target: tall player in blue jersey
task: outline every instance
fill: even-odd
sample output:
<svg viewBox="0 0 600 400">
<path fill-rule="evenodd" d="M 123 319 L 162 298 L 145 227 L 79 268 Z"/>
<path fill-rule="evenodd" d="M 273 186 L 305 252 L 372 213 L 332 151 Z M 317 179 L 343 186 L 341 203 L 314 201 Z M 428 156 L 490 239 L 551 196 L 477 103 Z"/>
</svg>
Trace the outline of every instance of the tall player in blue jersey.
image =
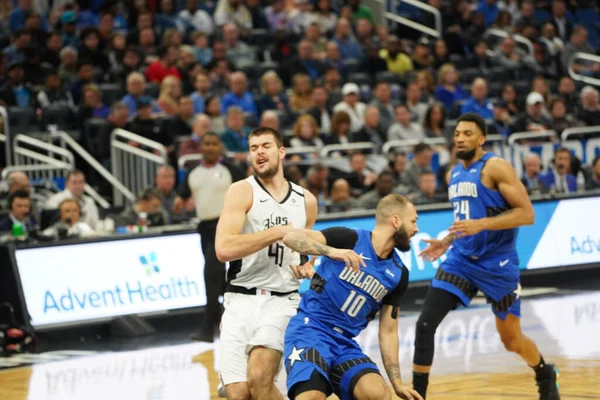
<svg viewBox="0 0 600 400">
<path fill-rule="evenodd" d="M 532 224 L 534 220 L 534 211 L 526 189 L 517 177 L 510 163 L 482 149 L 486 139 L 486 124 L 478 114 L 466 113 L 459 118 L 455 129 L 454 140 L 460 162 L 451 172 L 448 193 L 454 212 L 455 221 L 449 229 L 449 235 L 442 240 L 428 240 L 429 246 L 419 254 L 429 261 L 437 260 L 452 245 L 447 257 L 438 270 L 425 299 L 424 306 L 416 325 L 415 347 L 413 373 L 413 387 L 425 398 L 434 352 L 434 337 L 437 328 L 445 316 L 460 303 L 467 306 L 479 289 L 485 295 L 496 317 L 496 327 L 505 348 L 520 355 L 529 366 L 534 370 L 541 400 L 559 400 L 556 370 L 552 364 L 546 364 L 535 343 L 522 333 L 520 323 L 520 279 L 519 262 L 515 247 L 519 226 Z"/>
<path fill-rule="evenodd" d="M 389 195 L 380 200 L 376 212 L 376 226 L 372 232 L 339 227 L 316 231 L 295 231 L 284 236 L 285 245 L 303 255 L 324 255 L 318 272 L 301 270 L 306 266 L 294 268 L 297 277 L 312 277 L 310 289 L 303 295 L 297 315 L 291 319 L 285 333 L 284 360 L 288 376 L 287 383 L 289 399 L 306 400 L 325 400 L 333 391 L 342 399 L 368 399 L 391 400 L 391 393 L 373 361 L 364 354 L 354 339 L 381 310 L 379 325 L 379 340 L 383 362 L 396 394 L 404 399 L 422 400 L 421 396 L 401 381 L 399 362 L 398 323 L 399 302 L 408 284 L 408 272 L 394 248 L 404 251 L 410 250 L 410 239 L 417 231 L 417 210 L 404 196 Z"/>
</svg>

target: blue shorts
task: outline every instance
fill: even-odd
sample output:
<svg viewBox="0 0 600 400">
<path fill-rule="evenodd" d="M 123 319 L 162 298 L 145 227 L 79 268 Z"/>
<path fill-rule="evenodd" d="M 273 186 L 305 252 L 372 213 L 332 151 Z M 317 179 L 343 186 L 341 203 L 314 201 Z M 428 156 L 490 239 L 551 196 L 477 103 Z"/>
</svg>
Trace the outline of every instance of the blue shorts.
<svg viewBox="0 0 600 400">
<path fill-rule="evenodd" d="M 324 377 L 329 386 L 327 396 L 334 392 L 341 400 L 348 400 L 353 399 L 352 393 L 355 385 L 362 376 L 368 373 L 379 373 L 378 368 L 368 356 L 364 354 L 354 339 L 345 336 L 322 324 L 303 313 L 299 312 L 296 316 L 292 317 L 286 331 L 284 349 L 284 362 L 287 373 L 287 381 L 288 395 L 291 399 L 294 385 L 311 380 L 311 376 L 316 371 Z"/>
<path fill-rule="evenodd" d="M 462 255 L 456 251 L 450 250 L 446 259 L 438 269 L 435 277 L 432 281 L 431 286 L 451 293 L 457 296 L 466 308 L 479 289 L 485 295 L 487 302 L 491 304 L 495 315 L 503 321 L 509 313 L 520 318 L 520 293 L 521 289 L 520 282 L 520 271 L 518 267 L 518 259 L 516 255 L 497 255 L 489 256 L 483 259 L 475 259 Z"/>
</svg>

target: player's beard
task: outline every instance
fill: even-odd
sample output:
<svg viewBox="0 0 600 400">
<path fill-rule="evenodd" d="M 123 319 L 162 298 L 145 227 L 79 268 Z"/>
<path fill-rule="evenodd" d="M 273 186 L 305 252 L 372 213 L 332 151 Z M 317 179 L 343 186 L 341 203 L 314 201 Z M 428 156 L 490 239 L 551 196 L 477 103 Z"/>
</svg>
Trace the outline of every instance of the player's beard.
<svg viewBox="0 0 600 400">
<path fill-rule="evenodd" d="M 475 158 L 476 149 L 471 149 L 473 150 L 468 150 L 460 152 L 461 151 L 457 151 L 456 156 L 459 159 L 467 162 L 473 160 L 474 156 Z"/>
<path fill-rule="evenodd" d="M 394 247 L 398 249 L 403 252 L 408 252 L 411 248 L 410 238 L 404 226 L 397 229 L 393 236 L 394 243 Z"/>
<path fill-rule="evenodd" d="M 253 165 L 254 170 L 256 175 L 260 178 L 265 179 L 269 179 L 274 177 L 279 171 L 279 165 L 278 163 L 274 166 L 269 166 L 266 170 L 259 172 L 255 166 Z"/>
</svg>

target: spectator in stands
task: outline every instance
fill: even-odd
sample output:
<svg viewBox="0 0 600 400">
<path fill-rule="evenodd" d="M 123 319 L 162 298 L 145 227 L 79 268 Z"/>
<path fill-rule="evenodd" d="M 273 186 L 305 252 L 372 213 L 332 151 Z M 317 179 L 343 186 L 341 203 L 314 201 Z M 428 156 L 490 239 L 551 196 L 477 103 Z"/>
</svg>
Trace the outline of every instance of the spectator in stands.
<svg viewBox="0 0 600 400">
<path fill-rule="evenodd" d="M 9 195 L 8 202 L 8 206 L 9 214 L 4 219 L 0 220 L 0 232 L 11 231 L 14 224 L 21 224 L 23 227 L 23 231 L 26 236 L 28 232 L 35 230 L 37 227 L 37 223 L 35 218 L 31 212 L 31 205 L 30 194 L 24 190 L 16 190 Z"/>
<path fill-rule="evenodd" d="M 326 144 L 346 144 L 350 142 L 349 138 L 351 131 L 351 119 L 348 113 L 344 111 L 338 111 L 333 114 L 331 122 L 331 129 L 330 134 L 324 138 Z"/>
<path fill-rule="evenodd" d="M 424 136 L 430 138 L 446 138 L 450 142 L 452 142 L 451 138 L 453 134 L 452 129 L 447 129 L 445 125 L 446 119 L 446 111 L 442 104 L 436 103 L 428 108 L 422 124 Z"/>
<path fill-rule="evenodd" d="M 63 230 L 66 237 L 87 237 L 95 235 L 94 229 L 89 224 L 82 220 L 82 212 L 80 203 L 76 199 L 70 198 L 66 198 L 61 201 L 58 206 L 60 220 L 42 232 L 46 236 L 54 236 L 61 240 L 61 230 Z"/>
<path fill-rule="evenodd" d="M 7 58 L 7 63 L 9 64 L 15 62 L 21 62 L 24 60 L 23 51 L 26 46 L 28 46 L 31 41 L 31 35 L 28 30 L 22 28 L 15 31 L 12 36 L 12 44 L 2 50 L 2 52 Z"/>
<path fill-rule="evenodd" d="M 225 117 L 221 111 L 221 104 L 218 98 L 213 96 L 209 96 L 206 100 L 205 114 L 210 117 L 211 123 L 211 131 L 221 134 L 226 129 Z"/>
<path fill-rule="evenodd" d="M 176 62 L 179 54 L 178 48 L 174 46 L 160 46 L 157 51 L 158 59 L 148 66 L 145 73 L 148 82 L 156 83 L 160 84 L 168 76 L 173 76 L 180 79 L 181 77 L 180 73 L 176 66 Z"/>
<path fill-rule="evenodd" d="M 304 114 L 297 119 L 293 129 L 293 137 L 290 141 L 290 146 L 298 148 L 301 147 L 315 147 L 319 149 L 323 147 L 324 145 L 323 141 L 319 138 L 319 133 L 318 126 L 314 118 L 308 114 Z"/>
<path fill-rule="evenodd" d="M 411 114 L 411 120 L 420 124 L 422 123 L 425 117 L 428 107 L 426 103 L 421 102 L 421 98 L 422 94 L 418 84 L 414 81 L 408 84 L 406 90 L 406 103 L 405 103 Z"/>
<path fill-rule="evenodd" d="M 362 57 L 363 53 L 361 48 L 357 41 L 353 38 L 350 22 L 344 18 L 339 18 L 334 33 L 334 41 L 338 44 L 342 59 L 358 59 Z"/>
<path fill-rule="evenodd" d="M 205 106 L 206 100 L 210 95 L 211 84 L 209 76 L 205 72 L 201 72 L 196 75 L 194 86 L 196 90 L 191 94 L 191 98 L 193 105 L 194 114 L 203 113 L 205 110 Z"/>
<path fill-rule="evenodd" d="M 550 22 L 555 28 L 557 35 L 562 41 L 564 44 L 568 41 L 574 28 L 572 23 L 566 19 L 566 6 L 564 0 L 553 0 L 551 10 L 552 18 Z"/>
<path fill-rule="evenodd" d="M 175 169 L 169 165 L 162 165 L 157 168 L 155 178 L 155 188 L 161 195 L 161 211 L 164 215 L 166 224 L 178 223 L 187 220 L 192 216 L 183 209 L 182 209 L 177 213 L 174 212 L 174 203 L 178 193 L 175 190 L 175 182 L 176 178 L 175 173 Z"/>
<path fill-rule="evenodd" d="M 407 162 L 407 158 L 406 153 L 402 152 L 398 152 L 394 157 L 389 163 L 388 168 L 390 171 L 396 188 L 395 192 L 397 193 L 406 194 L 408 191 L 407 187 L 403 179 L 404 171 L 406 170 Z"/>
<path fill-rule="evenodd" d="M 344 111 L 351 117 L 351 130 L 355 132 L 361 129 L 364 124 L 364 117 L 366 108 L 365 104 L 359 101 L 360 90 L 357 84 L 351 82 L 344 84 L 342 90 L 343 100 L 333 107 L 333 112 Z"/>
<path fill-rule="evenodd" d="M 307 29 L 311 22 L 311 13 L 313 5 L 311 1 L 307 0 L 294 0 L 295 7 L 289 12 L 289 20 L 292 27 L 292 32 L 296 35 L 301 36 Z"/>
<path fill-rule="evenodd" d="M 485 16 L 485 26 L 490 27 L 494 22 L 497 18 L 499 11 L 500 13 L 500 8 L 496 0 L 484 0 L 479 3 L 475 11 L 482 14 Z"/>
<path fill-rule="evenodd" d="M 99 48 L 100 40 L 100 35 L 96 27 L 85 27 L 80 34 L 80 41 L 81 45 L 79 49 L 79 57 L 82 59 L 87 59 L 91 60 L 95 68 L 100 68 L 104 72 L 108 72 L 110 65 L 108 58 Z"/>
<path fill-rule="evenodd" d="M 418 191 L 412 193 L 408 196 L 415 205 L 428 204 L 434 204 L 448 201 L 447 200 L 447 195 L 436 190 L 437 186 L 436 175 L 432 171 L 424 172 L 419 175 L 418 186 Z"/>
<path fill-rule="evenodd" d="M 69 85 L 78 78 L 77 72 L 78 54 L 76 49 L 72 47 L 63 47 L 59 54 L 61 62 L 59 66 L 58 71 L 60 77 L 64 85 Z"/>
<path fill-rule="evenodd" d="M 493 119 L 493 104 L 486 98 L 488 90 L 486 80 L 482 78 L 476 78 L 472 84 L 471 95 L 461 107 L 460 112 L 462 114 L 469 112 L 479 114 L 482 118 L 490 120 Z"/>
<path fill-rule="evenodd" d="M 329 178 L 329 169 L 322 164 L 318 163 L 312 166 L 308 169 L 302 186 L 314 195 L 317 199 L 319 212 L 326 212 L 326 200 L 328 196 Z"/>
<path fill-rule="evenodd" d="M 379 174 L 376 181 L 374 189 L 362 195 L 358 200 L 358 204 L 361 208 L 372 209 L 376 209 L 378 204 L 381 199 L 387 195 L 392 193 L 393 189 L 393 180 L 392 173 L 385 170 Z"/>
<path fill-rule="evenodd" d="M 24 82 L 24 71 L 22 63 L 18 62 L 14 62 L 7 66 L 7 72 L 8 80 L 0 88 L 0 105 L 8 107 L 18 107 L 27 108 L 35 105 L 36 97 L 34 92 Z"/>
<path fill-rule="evenodd" d="M 239 31 L 235 24 L 229 23 L 222 26 L 222 28 L 224 41 L 226 45 L 228 59 L 232 61 L 234 65 L 237 69 L 254 66 L 257 62 L 255 49 L 239 39 Z"/>
<path fill-rule="evenodd" d="M 559 147 L 554 154 L 553 166 L 544 174 L 542 174 L 539 178 L 542 183 L 552 191 L 556 193 L 573 193 L 577 191 L 577 182 L 575 177 L 570 173 L 571 169 L 571 154 L 569 149 L 563 147 Z"/>
<path fill-rule="evenodd" d="M 152 102 L 150 98 L 146 96 L 142 96 L 137 101 L 137 111 L 133 118 L 127 123 L 126 130 L 127 130 L 144 137 L 150 140 L 158 142 L 166 146 L 171 146 L 171 138 L 164 131 L 159 121 L 152 116 Z M 134 143 L 129 143 L 134 145 Z"/>
<path fill-rule="evenodd" d="M 448 48 L 445 41 L 442 39 L 437 39 L 434 43 L 434 47 L 432 57 L 433 55 L 433 62 L 432 67 L 436 69 L 447 63 L 450 63 L 450 56 Z"/>
<path fill-rule="evenodd" d="M 313 23 L 317 24 L 322 28 L 323 34 L 327 35 L 334 31 L 337 20 L 337 17 L 332 6 L 330 0 L 319 0 L 315 2 L 316 6 L 314 11 L 313 11 L 311 16 Z"/>
<path fill-rule="evenodd" d="M 555 131 L 560 136 L 563 130 L 570 128 L 585 125 L 571 116 L 567 112 L 564 100 L 559 97 L 551 101 L 550 106 L 550 110 L 552 122 L 551 129 Z"/>
<path fill-rule="evenodd" d="M 61 15 L 59 20 L 62 28 L 62 40 L 63 46 L 69 46 L 74 47 L 77 45 L 78 39 L 77 14 L 73 10 L 68 10 Z"/>
<path fill-rule="evenodd" d="M 195 116 L 193 106 L 193 102 L 189 96 L 183 96 L 179 98 L 178 113 L 173 119 L 168 122 L 167 131 L 171 136 L 179 137 L 177 136 L 186 136 L 191 134 Z"/>
<path fill-rule="evenodd" d="M 204 32 L 194 31 L 191 36 L 194 52 L 197 60 L 203 67 L 207 67 L 211 61 L 213 57 L 212 50 L 209 45 L 209 38 Z"/>
<path fill-rule="evenodd" d="M 595 54 L 595 50 L 588 44 L 588 33 L 585 27 L 578 25 L 573 28 L 570 38 L 570 41 L 561 52 L 561 62 L 563 71 L 568 71 L 571 60 L 575 54 L 580 52 L 582 53 Z M 597 76 L 600 72 L 600 63 L 578 60 L 571 67 L 574 72 L 589 76 Z"/>
<path fill-rule="evenodd" d="M 293 76 L 300 73 L 309 75 L 313 80 L 317 79 L 323 75 L 325 71 L 325 67 L 320 61 L 315 58 L 313 51 L 313 44 L 307 40 L 301 40 L 298 46 L 298 56 L 289 58 L 282 63 L 280 67 L 279 74 L 285 85 L 289 85 Z"/>
<path fill-rule="evenodd" d="M 377 107 L 379 111 L 381 128 L 387 133 L 390 126 L 395 122 L 395 113 L 394 108 L 398 105 L 397 102 L 391 99 L 391 89 L 389 83 L 382 81 L 378 81 L 373 91 L 374 97 L 370 103 L 370 105 Z"/>
<path fill-rule="evenodd" d="M 582 89 L 581 94 L 581 107 L 578 113 L 578 118 L 582 121 L 588 126 L 596 126 L 600 125 L 600 113 L 599 94 L 598 90 L 591 86 L 587 86 Z"/>
<path fill-rule="evenodd" d="M 125 129 L 125 127 L 129 118 L 129 111 L 128 106 L 121 102 L 116 102 L 112 104 L 108 118 L 108 121 L 112 127 L 111 131 L 116 128 Z"/>
<path fill-rule="evenodd" d="M 120 214 L 114 218 L 116 226 L 128 226 L 130 225 L 137 226 L 139 222 L 141 213 L 145 213 L 148 226 L 152 227 L 157 226 L 162 226 L 166 225 L 165 217 L 161 210 L 161 203 L 162 195 L 157 189 L 153 188 L 149 189 L 146 189 L 139 193 L 135 203 L 126 209 Z"/>
<path fill-rule="evenodd" d="M 341 84 L 342 80 L 341 75 L 337 69 L 333 68 L 328 68 L 325 73 L 324 80 L 324 84 L 327 91 L 331 94 L 341 94 L 341 88 L 342 90 Z"/>
<path fill-rule="evenodd" d="M 209 36 L 213 34 L 214 28 L 212 17 L 204 10 L 198 7 L 198 3 L 197 0 L 186 0 L 184 3 L 184 9 L 178 13 L 179 18 L 193 28 L 194 31 L 197 31 Z"/>
<path fill-rule="evenodd" d="M 178 103 L 182 92 L 181 83 L 180 79 L 174 76 L 167 76 L 162 82 L 160 86 L 160 94 L 157 103 L 164 113 L 166 115 L 170 116 L 178 114 Z"/>
<path fill-rule="evenodd" d="M 244 153 L 248 151 L 248 136 L 251 131 L 249 127 L 245 125 L 244 114 L 242 109 L 236 106 L 231 106 L 227 112 L 227 122 L 226 120 L 227 127 L 221 135 L 221 139 L 223 144 L 228 151 Z"/>
<path fill-rule="evenodd" d="M 451 64 L 445 64 L 440 69 L 438 73 L 438 85 L 435 91 L 435 96 L 438 101 L 442 102 L 447 109 L 452 109 L 454 102 L 465 99 L 467 95 L 460 84 L 458 83 L 459 79 L 455 66 Z"/>
<path fill-rule="evenodd" d="M 411 56 L 412 63 L 415 70 L 419 70 L 428 68 L 432 65 L 434 60 L 430 50 L 431 42 L 424 36 L 417 41 L 415 47 Z"/>
<path fill-rule="evenodd" d="M 542 44 L 543 44 L 545 52 L 553 59 L 555 60 L 560 52 L 564 47 L 564 43 L 556 34 L 556 28 L 552 23 L 548 22 L 542 26 L 541 35 L 539 39 Z"/>
<path fill-rule="evenodd" d="M 365 120 L 364 125 L 358 132 L 354 132 L 351 136 L 351 142 L 372 142 L 376 151 L 380 153 L 387 138 L 387 133 L 381 128 L 379 111 L 377 107 L 373 106 L 368 106 L 365 111 L 364 120 Z"/>
<path fill-rule="evenodd" d="M 12 1 L 15 6 L 8 19 L 9 28 L 11 32 L 15 32 L 17 29 L 25 27 L 25 21 L 28 15 L 35 13 L 34 5 L 32 0 L 19 0 L 16 2 Z M 47 30 L 46 24 L 44 19 L 43 25 L 45 30 Z"/>
<path fill-rule="evenodd" d="M 156 45 L 156 36 L 155 31 L 151 28 L 145 28 L 139 32 L 139 39 L 136 41 L 139 43 L 139 47 L 142 61 L 144 66 L 148 66 L 157 61 L 158 61 L 158 51 L 159 49 Z"/>
<path fill-rule="evenodd" d="M 146 87 L 146 81 L 143 74 L 139 72 L 132 72 L 127 78 L 127 95 L 125 95 L 121 101 L 128 107 L 129 115 L 133 116 L 136 113 L 138 105 L 138 100 L 145 95 L 144 94 Z M 162 110 L 156 101 L 151 100 L 151 109 L 152 113 L 157 114 L 162 112 Z"/>
<path fill-rule="evenodd" d="M 203 114 L 199 114 L 194 117 L 194 119 L 191 137 L 187 140 L 180 143 L 177 155 L 180 157 L 189 154 L 197 154 L 201 153 L 201 146 L 202 140 L 205 134 L 211 131 L 211 120 L 207 115 Z"/>
<path fill-rule="evenodd" d="M 586 180 L 585 185 L 585 190 L 600 190 L 600 156 L 596 156 L 591 164 L 591 173 Z"/>
<path fill-rule="evenodd" d="M 125 48 L 123 52 L 122 60 L 122 64 L 115 65 L 110 74 L 111 78 L 118 83 L 123 87 L 126 87 L 127 78 L 131 73 L 135 72 L 139 73 L 142 69 L 142 62 L 141 55 L 139 50 L 137 46 L 130 45 Z"/>
<path fill-rule="evenodd" d="M 519 70 L 526 69 L 530 70 L 536 73 L 541 73 L 542 71 L 540 66 L 536 62 L 534 58 L 526 53 L 518 47 L 514 39 L 510 36 L 505 38 L 493 56 L 494 64 L 499 66 L 513 73 L 513 76 L 519 76 Z"/>
<path fill-rule="evenodd" d="M 432 172 L 431 165 L 431 161 L 433 153 L 432 147 L 428 144 L 424 143 L 418 143 L 413 150 L 413 158 L 408 167 L 404 172 L 403 176 L 403 180 L 409 188 L 410 192 L 415 192 L 418 188 L 418 184 L 420 180 L 420 175 L 427 172 Z"/>
<path fill-rule="evenodd" d="M 328 68 L 333 68 L 337 69 L 340 73 L 343 79 L 347 78 L 349 71 L 347 65 L 343 62 L 338 44 L 334 41 L 329 41 L 326 46 L 326 56 L 324 60 L 325 66 Z"/>
<path fill-rule="evenodd" d="M 351 197 L 349 182 L 341 178 L 336 180 L 332 183 L 329 197 L 326 202 L 326 212 L 328 213 L 345 212 L 359 207 L 358 203 L 355 199 Z"/>
<path fill-rule="evenodd" d="M 313 89 L 311 95 L 314 106 L 305 112 L 312 116 L 315 120 L 320 129 L 321 132 L 329 132 L 331 127 L 332 110 L 328 106 L 328 92 L 324 87 L 320 85 L 316 85 Z"/>
<path fill-rule="evenodd" d="M 535 153 L 530 153 L 525 156 L 523 163 L 524 171 L 521 181 L 530 195 L 545 193 L 549 191 L 549 187 L 542 181 L 540 173 L 542 168 L 540 157 Z"/>
<path fill-rule="evenodd" d="M 261 118 L 259 122 L 259 126 L 271 128 L 271 129 L 279 131 L 280 127 L 280 121 L 278 115 L 275 111 L 270 110 L 266 110 L 261 116 Z"/>
<path fill-rule="evenodd" d="M 387 67 L 388 71 L 404 76 L 408 72 L 413 70 L 413 64 L 411 59 L 404 51 L 399 38 L 394 35 L 390 35 L 385 45 L 385 49 L 382 49 L 378 55 L 387 62 Z"/>
<path fill-rule="evenodd" d="M 229 108 L 235 106 L 240 108 L 243 112 L 250 113 L 257 119 L 259 117 L 257 108 L 252 94 L 247 89 L 247 80 L 246 75 L 242 72 L 235 72 L 230 75 L 229 83 L 230 91 L 221 99 L 221 108 L 223 113 L 227 113 Z"/>
<path fill-rule="evenodd" d="M 373 40 L 371 40 L 364 45 L 363 49 L 365 53 L 365 57 L 363 57 L 359 63 L 358 67 L 358 71 L 369 74 L 371 76 L 375 76 L 380 73 L 388 71 L 388 67 L 386 61 L 380 57 L 381 45 Z"/>
<path fill-rule="evenodd" d="M 535 131 L 541 131 L 548 130 L 552 125 L 551 121 L 542 115 L 542 111 L 544 108 L 544 100 L 541 94 L 533 92 L 527 96 L 526 105 L 526 112 L 517 118 L 511 128 L 511 133 Z"/>
<path fill-rule="evenodd" d="M 268 29 L 268 25 L 262 5 L 260 0 L 246 0 L 245 4 L 251 15 L 253 29 L 261 29 L 266 30 Z"/>
<path fill-rule="evenodd" d="M 372 23 L 368 19 L 364 18 L 358 18 L 355 23 L 355 37 L 357 41 L 363 50 L 363 54 L 370 43 L 375 43 L 376 38 L 374 34 L 373 27 Z"/>
<path fill-rule="evenodd" d="M 285 7 L 283 0 L 272 0 L 270 6 L 267 6 L 264 10 L 265 15 L 268 27 L 269 30 L 273 32 L 282 29 L 280 30 L 292 31 L 292 25 L 284 7 Z"/>
<path fill-rule="evenodd" d="M 507 138 L 510 134 L 511 130 L 512 119 L 509 112 L 507 104 L 504 100 L 500 100 L 495 103 L 493 107 L 493 119 L 492 123 L 488 127 L 488 134 L 499 134 Z"/>
<path fill-rule="evenodd" d="M 569 76 L 565 76 L 560 79 L 558 87 L 558 95 L 564 100 L 566 108 L 568 113 L 574 114 L 578 105 L 578 101 L 575 84 L 573 80 Z"/>
<path fill-rule="evenodd" d="M 80 59 L 77 64 L 77 71 L 78 77 L 70 84 L 69 89 L 71 93 L 73 100 L 76 105 L 80 104 L 82 100 L 83 91 L 83 87 L 89 84 L 93 83 L 94 66 L 93 62 L 89 59 Z"/>
<path fill-rule="evenodd" d="M 312 84 L 309 76 L 304 74 L 295 74 L 292 80 L 293 82 L 292 93 L 290 97 L 289 104 L 291 111 L 295 112 L 299 112 L 307 110 L 314 106 L 312 98 Z"/>
<path fill-rule="evenodd" d="M 502 91 L 502 99 L 506 104 L 509 113 L 511 117 L 515 117 L 521 113 L 521 106 L 518 102 L 517 93 L 515 88 L 512 84 L 508 83 L 503 86 Z"/>
<path fill-rule="evenodd" d="M 48 210 L 58 209 L 60 204 L 67 199 L 73 199 L 77 201 L 80 207 L 82 221 L 87 223 L 93 230 L 97 229 L 99 220 L 99 212 L 94 200 L 90 197 L 84 194 L 86 179 L 82 171 L 74 169 L 68 172 L 66 179 L 65 190 L 56 194 L 51 196 L 46 202 L 45 207 Z"/>
<path fill-rule="evenodd" d="M 534 16 L 535 8 L 533 1 L 529 0 L 524 0 L 521 5 L 521 17 L 516 21 L 515 28 L 518 33 L 522 32 L 525 28 L 529 27 L 533 27 L 537 29 L 538 25 L 537 21 L 536 21 Z"/>
<path fill-rule="evenodd" d="M 377 180 L 377 176 L 371 169 L 367 167 L 366 156 L 360 152 L 355 152 L 350 155 L 349 163 L 350 165 L 350 172 L 347 176 L 346 179 L 349 183 L 351 187 L 351 193 L 354 197 L 358 197 L 374 188 L 374 184 Z"/>
<path fill-rule="evenodd" d="M 315 22 L 313 22 L 308 25 L 304 39 L 308 41 L 312 44 L 313 48 L 313 55 L 315 59 L 320 60 L 325 59 L 326 55 L 326 51 L 327 39 L 321 35 L 321 30 L 320 26 Z"/>
<path fill-rule="evenodd" d="M 470 21 L 462 35 L 463 40 L 468 48 L 470 49 L 474 48 L 475 44 L 482 38 L 486 30 L 485 19 L 485 15 L 480 12 L 475 12 L 469 19 Z"/>
<path fill-rule="evenodd" d="M 267 110 L 276 110 L 285 113 L 289 113 L 289 106 L 288 99 L 284 91 L 282 82 L 276 72 L 271 70 L 264 73 L 261 79 L 261 89 L 262 95 L 257 103 L 259 111 L 262 113 Z"/>
<path fill-rule="evenodd" d="M 67 90 L 66 90 L 62 84 L 58 71 L 54 70 L 51 70 L 46 73 L 45 86 L 37 95 L 37 102 L 41 108 L 46 108 L 52 105 L 70 107 L 73 111 L 75 107 L 71 93 Z"/>
<path fill-rule="evenodd" d="M 542 76 L 536 76 L 532 82 L 531 92 L 536 92 L 542 95 L 544 99 L 544 104 L 550 104 L 550 90 L 547 80 Z"/>
<path fill-rule="evenodd" d="M 395 107 L 396 121 L 389 129 L 387 133 L 387 140 L 399 140 L 416 139 L 420 140 L 425 138 L 422 126 L 419 123 L 411 121 L 411 115 L 405 104 L 401 104 Z"/>
<path fill-rule="evenodd" d="M 466 66 L 470 68 L 478 68 L 484 75 L 491 68 L 493 63 L 491 58 L 488 54 L 488 46 L 486 41 L 482 39 L 477 42 L 474 47 L 474 52 L 467 57 L 467 62 Z"/>
<path fill-rule="evenodd" d="M 219 0 L 214 15 L 214 21 L 216 26 L 220 27 L 228 23 L 232 23 L 236 25 L 239 30 L 244 34 L 253 28 L 252 21 L 252 16 L 241 0 Z"/>
<path fill-rule="evenodd" d="M 421 70 L 416 73 L 415 81 L 418 84 L 422 94 L 421 97 L 421 102 L 429 104 L 433 104 L 436 100 L 435 93 L 436 89 L 435 82 L 434 78 L 432 74 L 429 70 Z"/>
<path fill-rule="evenodd" d="M 76 123 L 79 128 L 83 129 L 84 124 L 87 119 L 94 118 L 107 119 L 110 113 L 110 108 L 102 102 L 102 95 L 98 86 L 94 84 L 89 84 L 83 87 L 83 101 L 76 115 Z"/>
</svg>

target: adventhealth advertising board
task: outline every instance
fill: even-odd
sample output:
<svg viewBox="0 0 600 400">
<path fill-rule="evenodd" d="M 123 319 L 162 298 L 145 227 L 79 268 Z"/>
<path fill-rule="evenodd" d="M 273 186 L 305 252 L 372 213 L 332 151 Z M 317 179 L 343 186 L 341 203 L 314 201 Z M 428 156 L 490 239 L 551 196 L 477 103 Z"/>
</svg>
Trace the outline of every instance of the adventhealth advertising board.
<svg viewBox="0 0 600 400">
<path fill-rule="evenodd" d="M 521 269 L 549 268 L 600 262 L 600 197 L 586 198 L 534 203 L 535 221 L 533 225 L 520 228 L 517 245 Z M 433 263 L 425 261 L 416 255 L 427 246 L 422 240 L 432 238 L 444 238 L 453 221 L 452 210 L 424 212 L 419 214 L 418 226 L 420 231 L 412 240 L 412 248 L 410 252 L 400 254 L 410 273 L 410 281 L 431 280 L 444 257 Z M 343 226 L 351 228 L 372 229 L 374 225 L 374 217 L 320 222 L 315 224 L 315 229 L 319 230 L 334 226 Z"/>
<path fill-rule="evenodd" d="M 153 237 L 17 250 L 16 259 L 27 308 L 31 318 L 31 324 L 35 327 L 46 325 L 131 314 L 136 314 L 202 306 L 206 304 L 205 286 L 203 277 L 204 261 L 198 234 L 183 234 L 160 237 Z"/>
</svg>

